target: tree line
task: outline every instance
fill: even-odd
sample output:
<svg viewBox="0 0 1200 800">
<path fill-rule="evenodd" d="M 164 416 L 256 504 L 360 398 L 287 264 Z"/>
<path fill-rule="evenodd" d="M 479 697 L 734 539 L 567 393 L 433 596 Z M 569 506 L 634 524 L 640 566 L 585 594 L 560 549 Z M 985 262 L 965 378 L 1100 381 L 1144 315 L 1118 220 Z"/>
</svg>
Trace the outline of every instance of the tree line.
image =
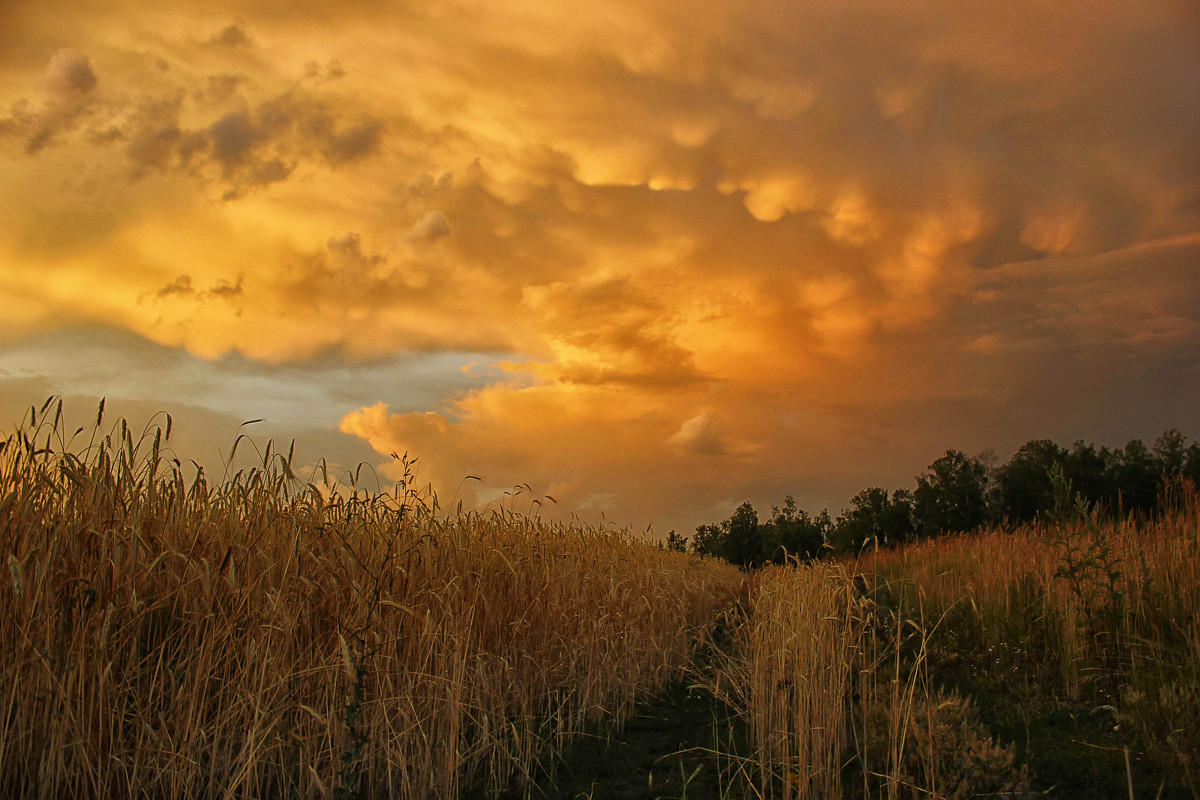
<svg viewBox="0 0 1200 800">
<path fill-rule="evenodd" d="M 814 559 L 837 553 L 854 553 L 868 546 L 889 547 L 991 526 L 1020 525 L 1081 505 L 1111 517 L 1154 513 L 1172 481 L 1200 485 L 1200 442 L 1190 443 L 1177 429 L 1169 429 L 1149 447 L 1137 438 L 1116 449 L 1078 441 L 1069 450 L 1048 439 L 1029 440 L 1003 465 L 989 466 L 986 457 L 971 457 L 958 450 L 949 450 L 915 478 L 915 489 L 870 487 L 859 492 L 835 519 L 826 509 L 815 515 L 799 508 L 790 494 L 781 507 L 773 506 L 770 518 L 764 522 L 749 502 L 742 503 L 729 518 L 718 523 L 699 525 L 690 539 L 670 531 L 665 547 L 720 558 L 745 568 L 784 562 L 788 556 Z"/>
</svg>

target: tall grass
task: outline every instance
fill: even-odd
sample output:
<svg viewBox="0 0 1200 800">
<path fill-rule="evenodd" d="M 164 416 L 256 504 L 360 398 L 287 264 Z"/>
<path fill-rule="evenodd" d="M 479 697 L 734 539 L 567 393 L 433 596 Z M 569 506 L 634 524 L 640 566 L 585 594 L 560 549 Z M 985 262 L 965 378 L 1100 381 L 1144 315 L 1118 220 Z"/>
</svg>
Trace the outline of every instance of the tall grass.
<svg viewBox="0 0 1200 800">
<path fill-rule="evenodd" d="M 1153 764 L 1155 779 L 1200 796 L 1200 501 L 1191 490 L 1176 490 L 1157 519 L 1105 520 L 1080 507 L 1069 517 L 1012 531 L 995 530 L 871 553 L 844 563 L 769 567 L 756 575 L 748 616 L 716 682 L 731 687 L 726 696 L 747 722 L 754 744 L 745 759 L 753 796 L 791 798 L 840 797 L 895 798 L 1032 797 L 1029 770 L 1018 761 L 1016 744 L 997 741 L 981 720 L 981 707 L 994 712 L 996 702 L 1022 704 L 1027 730 L 1034 716 L 1061 708 L 1085 718 L 1110 720 L 1104 746 Z"/>
<path fill-rule="evenodd" d="M 1073 698 L 1113 691 L 1116 683 L 1133 679 L 1151 663 L 1181 655 L 1195 646 L 1200 614 L 1200 498 L 1190 491 L 1178 495 L 1170 511 L 1155 519 L 1107 520 L 1091 515 L 1052 524 L 1039 524 L 1009 532 L 997 530 L 867 555 L 855 564 L 893 604 L 910 605 L 920 602 L 931 615 L 950 614 L 959 645 L 989 652 L 995 663 L 1015 671 L 1038 665 L 1044 668 L 1024 676 L 1040 683 L 1053 676 L 1063 695 Z"/>
<path fill-rule="evenodd" d="M 104 431 L 101 408 L 93 430 L 69 435 L 59 405 L 47 404 L 0 444 L 0 555 L 8 566 L 0 587 L 0 795 L 17 798 L 454 797 L 468 785 L 493 790 L 524 781 L 563 739 L 599 722 L 619 720 L 639 697 L 655 691 L 679 672 L 713 623 L 743 590 L 743 576 L 731 567 L 661 550 L 626 533 L 605 528 L 548 524 L 507 512 L 437 515 L 429 497 L 402 483 L 390 495 L 302 482 L 293 473 L 290 456 L 266 451 L 260 464 L 215 485 L 186 473 L 166 449 L 171 419 L 136 435 L 123 420 Z"/>
<path fill-rule="evenodd" d="M 755 783 L 754 794 L 787 798 L 840 797 L 842 769 L 849 730 L 846 708 L 861 640 L 863 616 L 849 573 L 839 565 L 817 564 L 806 566 L 768 566 L 757 574 L 747 620 L 739 630 L 716 685 L 727 687 L 725 696 L 747 721 L 753 749 L 744 759 L 754 767 L 748 777 Z"/>
<path fill-rule="evenodd" d="M 1156 518 L 1104 519 L 1080 507 L 1072 517 L 1010 531 L 992 531 L 866 555 L 853 566 L 868 576 L 873 594 L 887 607 L 911 614 L 916 608 L 941 624 L 932 640 L 936 650 L 935 674 L 1035 703 L 1063 702 L 1112 715 L 1114 730 L 1127 748 L 1156 763 L 1162 775 L 1174 776 L 1196 796 L 1200 796 L 1200 602 L 1200 498 L 1187 486 L 1172 488 L 1162 505 L 1166 510 Z"/>
</svg>

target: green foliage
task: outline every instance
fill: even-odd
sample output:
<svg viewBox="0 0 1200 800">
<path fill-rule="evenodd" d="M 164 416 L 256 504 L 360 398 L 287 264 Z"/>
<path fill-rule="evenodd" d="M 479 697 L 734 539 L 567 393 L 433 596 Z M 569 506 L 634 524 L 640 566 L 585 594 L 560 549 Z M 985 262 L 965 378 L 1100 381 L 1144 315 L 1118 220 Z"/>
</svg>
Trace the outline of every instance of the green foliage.
<svg viewBox="0 0 1200 800">
<path fill-rule="evenodd" d="M 1056 523 L 1048 542 L 1058 553 L 1058 562 L 1053 576 L 1057 580 L 1062 580 L 1092 616 L 1108 619 L 1117 613 L 1124 594 L 1121 584 L 1123 573 L 1121 561 L 1109 539 L 1101 529 L 1093 509 L 1080 493 L 1072 493 L 1072 486 L 1061 465 L 1055 465 L 1051 471 L 1054 500 L 1054 508 L 1050 518 Z"/>
<path fill-rule="evenodd" d="M 342 638 L 344 666 L 351 677 L 349 696 L 343 706 L 342 721 L 346 741 L 341 753 L 340 764 L 334 796 L 338 800 L 363 800 L 362 788 L 363 780 L 361 758 L 369 739 L 363 727 L 361 718 L 363 713 L 368 672 L 366 662 L 371 654 L 366 649 L 361 637 L 354 637 L 355 648 L 351 649 L 350 645 Z"/>
</svg>

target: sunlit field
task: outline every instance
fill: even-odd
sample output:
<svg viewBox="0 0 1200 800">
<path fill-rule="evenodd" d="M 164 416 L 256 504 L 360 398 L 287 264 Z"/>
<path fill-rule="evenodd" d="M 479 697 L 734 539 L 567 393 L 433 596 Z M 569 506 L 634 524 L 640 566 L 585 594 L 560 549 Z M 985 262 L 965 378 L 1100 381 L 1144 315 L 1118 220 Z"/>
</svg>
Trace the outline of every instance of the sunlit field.
<svg viewBox="0 0 1200 800">
<path fill-rule="evenodd" d="M 749 619 L 716 681 L 751 729 L 750 768 L 739 770 L 746 796 L 801 798 L 1036 797 L 1196 797 L 1200 786 L 1200 506 L 1193 492 L 1184 491 L 1169 500 L 1160 520 L 1104 521 L 1081 507 L 1055 524 L 942 539 L 829 564 L 766 567 L 758 573 Z"/>
<path fill-rule="evenodd" d="M 211 483 L 170 451 L 170 418 L 133 430 L 123 420 L 70 428 L 50 403 L 32 413 L 0 448 L 0 544 L 7 567 L 0 595 L 0 795 L 17 798 L 350 798 L 558 797 L 739 798 L 1195 797 L 1200 789 L 1200 504 L 1190 486 L 1173 486 L 1156 517 L 1110 521 L 1079 501 L 1059 507 L 1050 521 L 810 562 L 797 560 L 745 572 L 716 559 L 674 552 L 624 530 L 541 521 L 536 504 L 448 514 L 408 476 L 387 493 L 295 473 L 290 455 L 265 448 L 256 465 Z M 580 771 L 571 754 L 581 740 L 616 753 L 625 727 L 671 689 L 713 704 L 711 745 L 665 755 L 693 758 L 673 785 L 634 777 L 621 789 L 558 793 L 558 776 Z"/>
<path fill-rule="evenodd" d="M 51 405 L 4 441 L 0 459 L 0 543 L 7 568 L 0 599 L 0 795 L 13 798 L 186 797 L 453 797 L 466 787 L 500 788 L 520 783 L 570 735 L 617 719 L 673 678 L 742 589 L 743 574 L 719 562 L 667 552 L 622 532 L 584 526 L 559 527 L 506 511 L 436 515 L 430 498 L 401 483 L 391 495 L 307 483 L 294 476 L 287 455 L 266 452 L 260 465 L 218 484 L 186 479 L 178 463 L 165 456 L 171 421 L 137 432 L 123 422 L 71 434 Z"/>
<path fill-rule="evenodd" d="M 1060 520 L 1007 532 L 995 531 L 869 555 L 853 566 L 864 573 L 880 612 L 911 622 L 919 647 L 910 662 L 925 690 L 953 686 L 974 696 L 974 708 L 1005 729 L 1044 785 L 1095 781 L 1096 796 L 1103 795 L 1107 774 L 1136 796 L 1197 796 L 1200 789 L 1200 504 L 1190 486 L 1169 490 L 1160 518 L 1106 521 L 1078 503 Z M 1078 777 L 1063 774 L 1072 765 L 1080 770 Z"/>
</svg>

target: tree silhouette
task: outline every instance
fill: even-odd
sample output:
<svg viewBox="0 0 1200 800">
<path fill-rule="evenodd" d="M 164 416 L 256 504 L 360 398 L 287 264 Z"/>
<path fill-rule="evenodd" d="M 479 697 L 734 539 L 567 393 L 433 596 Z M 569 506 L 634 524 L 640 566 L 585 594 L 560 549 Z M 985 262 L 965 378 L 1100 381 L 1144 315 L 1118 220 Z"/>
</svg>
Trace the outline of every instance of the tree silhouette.
<svg viewBox="0 0 1200 800">
<path fill-rule="evenodd" d="M 728 554 L 728 560 L 737 566 L 748 567 L 761 565 L 764 559 L 763 540 L 759 532 L 759 525 L 757 512 L 749 502 L 743 502 L 725 523 Z"/>
<path fill-rule="evenodd" d="M 788 555 L 807 560 L 819 558 L 824 549 L 827 536 L 833 527 L 827 510 L 813 518 L 806 511 L 799 509 L 793 496 L 787 495 L 782 508 L 773 506 L 771 519 L 760 526 L 765 553 L 771 553 L 771 560 L 782 564 Z"/>
<path fill-rule="evenodd" d="M 912 494 L 906 490 L 900 489 L 889 495 L 888 491 L 879 487 L 872 487 L 862 491 L 851 500 L 851 507 L 840 514 L 830 540 L 838 551 L 856 552 L 871 543 L 883 547 L 893 546 L 914 539 L 913 507 Z"/>
<path fill-rule="evenodd" d="M 914 511 L 919 535 L 925 537 L 972 530 L 983 524 L 987 516 L 986 494 L 987 478 L 986 470 L 981 462 L 956 450 L 948 450 L 945 455 L 933 462 L 925 473 L 918 477 L 914 500 Z"/>
<path fill-rule="evenodd" d="M 1030 440 L 1021 447 L 1008 463 L 998 469 L 994 475 L 996 512 L 995 517 L 1013 523 L 1028 522 L 1052 509 L 1054 505 L 1054 490 L 1051 480 L 1051 472 L 1055 465 L 1063 466 L 1067 455 L 1066 451 L 1049 439 Z"/>
<path fill-rule="evenodd" d="M 1152 510 L 1156 503 L 1161 473 L 1154 455 L 1139 438 L 1128 441 L 1124 449 L 1116 452 L 1113 468 L 1115 484 L 1118 488 L 1120 509 L 1125 513 L 1144 513 Z"/>
</svg>

